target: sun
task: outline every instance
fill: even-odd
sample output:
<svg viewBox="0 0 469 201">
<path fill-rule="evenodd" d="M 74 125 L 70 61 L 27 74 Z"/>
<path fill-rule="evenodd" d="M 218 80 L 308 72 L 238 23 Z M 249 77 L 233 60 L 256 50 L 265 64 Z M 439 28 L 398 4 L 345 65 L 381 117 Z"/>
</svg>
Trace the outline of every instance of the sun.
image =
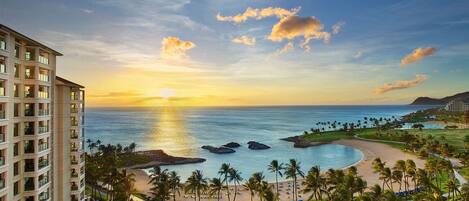
<svg viewBox="0 0 469 201">
<path fill-rule="evenodd" d="M 160 96 L 166 99 L 167 99 L 173 96 L 174 94 L 174 90 L 170 89 L 161 89 L 159 93 Z"/>
</svg>

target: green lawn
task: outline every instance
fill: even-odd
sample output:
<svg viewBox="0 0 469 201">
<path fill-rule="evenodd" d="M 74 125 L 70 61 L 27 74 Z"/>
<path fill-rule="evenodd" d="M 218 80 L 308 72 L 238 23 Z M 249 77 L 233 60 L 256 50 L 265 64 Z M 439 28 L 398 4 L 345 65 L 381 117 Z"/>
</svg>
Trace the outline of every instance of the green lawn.
<svg viewBox="0 0 469 201">
<path fill-rule="evenodd" d="M 441 142 L 446 143 L 447 143 L 453 146 L 459 151 L 463 150 L 464 148 L 464 137 L 469 134 L 469 129 L 426 129 L 422 131 L 421 132 L 417 130 L 409 130 L 410 133 L 419 133 L 425 136 L 431 135 L 433 136 Z M 443 135 L 444 139 L 441 138 Z"/>
<path fill-rule="evenodd" d="M 351 135 L 344 131 L 329 131 L 325 132 L 321 132 L 320 134 L 309 134 L 301 136 L 302 138 L 303 139 L 310 142 L 331 142 L 336 140 L 345 139 L 352 139 L 353 137 L 353 135 Z"/>
</svg>

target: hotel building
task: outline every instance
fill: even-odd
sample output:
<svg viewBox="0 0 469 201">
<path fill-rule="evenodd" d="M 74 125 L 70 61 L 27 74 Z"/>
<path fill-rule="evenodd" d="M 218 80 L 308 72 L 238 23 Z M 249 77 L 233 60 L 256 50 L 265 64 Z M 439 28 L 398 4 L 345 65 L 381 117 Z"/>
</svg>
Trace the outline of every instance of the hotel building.
<svg viewBox="0 0 469 201">
<path fill-rule="evenodd" d="M 62 54 L 12 29 L 0 24 L 0 201 L 72 201 L 84 199 L 84 160 L 83 141 L 84 87 L 62 78 L 56 76 L 56 57 Z"/>
<path fill-rule="evenodd" d="M 469 111 L 469 100 L 456 99 L 449 102 L 445 107 L 446 110 L 452 112 L 462 112 Z"/>
</svg>

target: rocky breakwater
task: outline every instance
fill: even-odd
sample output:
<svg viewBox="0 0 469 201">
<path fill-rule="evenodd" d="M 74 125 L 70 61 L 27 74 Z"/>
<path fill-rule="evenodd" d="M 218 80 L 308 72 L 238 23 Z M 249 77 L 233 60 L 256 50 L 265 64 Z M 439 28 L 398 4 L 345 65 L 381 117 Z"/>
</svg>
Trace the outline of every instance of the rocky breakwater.
<svg viewBox="0 0 469 201">
<path fill-rule="evenodd" d="M 151 161 L 149 162 L 140 164 L 136 164 L 131 166 L 126 167 L 126 168 L 135 169 L 143 169 L 150 168 L 155 166 L 174 165 L 187 164 L 196 163 L 200 163 L 206 161 L 206 159 L 202 158 L 198 158 L 178 157 L 169 155 L 162 150 L 148 150 L 146 151 L 139 151 L 135 152 L 135 154 L 140 155 L 142 155 L 146 157 Z"/>
<path fill-rule="evenodd" d="M 282 140 L 295 143 L 294 144 L 294 147 L 297 148 L 305 148 L 313 146 L 323 145 L 324 144 L 328 144 L 328 142 L 312 142 L 306 141 L 300 136 L 292 136 L 294 137 L 289 137 L 281 139 Z"/>
<path fill-rule="evenodd" d="M 250 145 L 247 147 L 252 150 L 262 150 L 272 148 L 269 146 L 258 142 L 252 141 L 250 141 L 246 144 Z"/>
<path fill-rule="evenodd" d="M 221 146 L 223 147 L 216 147 L 208 145 L 204 145 L 206 146 L 202 146 L 201 148 L 207 150 L 212 153 L 220 154 L 224 154 L 233 153 L 236 151 L 232 149 L 227 147 Z"/>
</svg>

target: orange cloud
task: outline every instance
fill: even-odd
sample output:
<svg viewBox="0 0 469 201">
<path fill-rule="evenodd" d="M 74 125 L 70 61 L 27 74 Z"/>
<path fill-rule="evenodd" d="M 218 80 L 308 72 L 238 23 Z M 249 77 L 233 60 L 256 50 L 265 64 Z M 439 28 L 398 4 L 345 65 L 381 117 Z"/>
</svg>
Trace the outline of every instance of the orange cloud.
<svg viewBox="0 0 469 201">
<path fill-rule="evenodd" d="M 381 94 L 394 90 L 405 89 L 417 86 L 424 82 L 424 81 L 428 79 L 428 76 L 426 75 L 421 74 L 417 74 L 415 79 L 411 80 L 401 80 L 397 81 L 394 83 L 388 83 L 384 84 L 384 86 L 377 88 L 374 90 L 375 94 Z"/>
<path fill-rule="evenodd" d="M 411 53 L 405 56 L 401 61 L 400 65 L 403 67 L 408 64 L 416 62 L 421 60 L 424 58 L 433 54 L 437 51 L 437 49 L 432 47 L 428 47 L 424 48 L 418 48 L 416 49 Z"/>
<path fill-rule="evenodd" d="M 236 37 L 232 39 L 232 42 L 235 43 L 247 45 L 251 46 L 256 44 L 256 40 L 255 37 L 249 37 L 244 35 L 242 36 Z"/>
<path fill-rule="evenodd" d="M 219 12 L 216 17 L 217 21 L 222 21 L 233 22 L 237 24 L 247 21 L 249 18 L 253 18 L 257 20 L 272 16 L 275 16 L 279 18 L 283 18 L 283 17 L 295 15 L 300 9 L 300 7 L 289 10 L 281 8 L 275 8 L 271 7 L 259 9 L 256 9 L 248 7 L 244 13 L 239 14 L 232 16 L 222 16 Z"/>
<path fill-rule="evenodd" d="M 271 40 L 276 42 L 280 42 L 286 39 L 291 40 L 297 37 L 303 37 L 304 41 L 299 45 L 306 50 L 310 50 L 309 43 L 310 39 L 321 39 L 327 43 L 330 39 L 330 33 L 323 31 L 324 26 L 319 20 L 314 17 L 308 17 L 290 16 L 281 19 L 278 23 L 273 26 L 271 33 L 267 38 Z"/>
<path fill-rule="evenodd" d="M 292 42 L 288 42 L 287 44 L 282 47 L 282 48 L 277 50 L 274 54 L 274 56 L 279 56 L 287 53 L 294 49 L 294 46 Z"/>
<path fill-rule="evenodd" d="M 197 46 L 193 42 L 189 41 L 183 41 L 181 40 L 177 37 L 167 37 L 162 40 L 162 45 L 161 49 L 160 56 L 165 59 L 183 59 L 187 58 L 187 56 L 186 51 L 187 51 Z"/>
</svg>

